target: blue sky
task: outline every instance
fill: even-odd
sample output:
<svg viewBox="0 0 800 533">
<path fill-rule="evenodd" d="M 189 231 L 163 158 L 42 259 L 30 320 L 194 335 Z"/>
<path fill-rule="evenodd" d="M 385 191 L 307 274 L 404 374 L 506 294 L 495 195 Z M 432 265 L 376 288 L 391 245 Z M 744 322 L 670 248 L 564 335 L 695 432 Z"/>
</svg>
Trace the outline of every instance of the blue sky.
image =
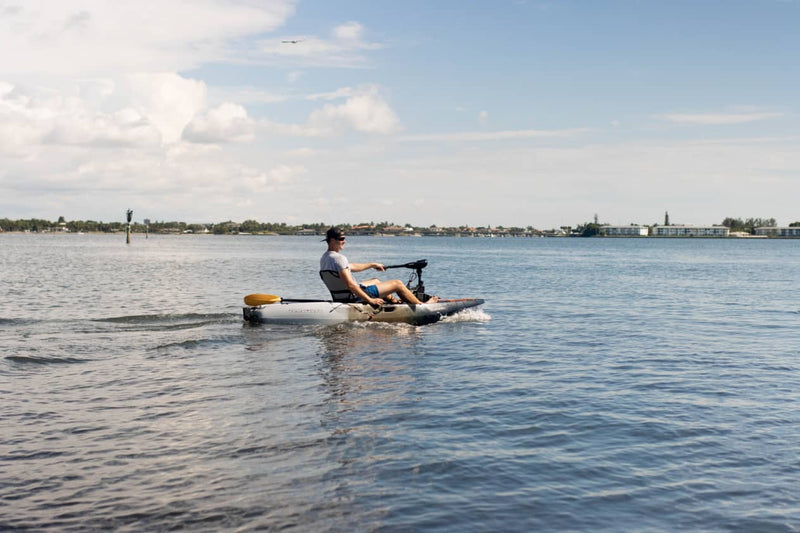
<svg viewBox="0 0 800 533">
<path fill-rule="evenodd" d="M 797 109 L 800 3 L 792 0 L 712 1 L 441 1 L 437 2 L 147 1 L 128 4 L 95 0 L 23 2 L 0 0 L 0 46 L 16 53 L 0 55 L 0 217 L 121 220 L 129 207 L 137 220 L 234 221 L 356 223 L 372 221 L 434 225 L 534 226 L 543 229 L 598 219 L 611 224 L 659 223 L 667 210 L 673 223 L 713 224 L 727 217 L 774 217 L 783 226 L 800 219 L 800 157 Z"/>
</svg>

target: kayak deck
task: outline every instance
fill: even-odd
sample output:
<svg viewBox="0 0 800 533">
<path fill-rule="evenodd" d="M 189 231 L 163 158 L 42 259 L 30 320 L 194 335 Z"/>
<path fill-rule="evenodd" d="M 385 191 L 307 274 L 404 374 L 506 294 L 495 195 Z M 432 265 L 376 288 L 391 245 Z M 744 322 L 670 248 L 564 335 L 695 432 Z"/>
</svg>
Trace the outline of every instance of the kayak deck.
<svg viewBox="0 0 800 533">
<path fill-rule="evenodd" d="M 268 323 L 291 324 L 335 324 L 347 322 L 360 322 L 369 321 L 395 323 L 407 323 L 417 325 L 430 324 L 469 308 L 484 304 L 484 299 L 453 299 L 451 300 L 440 300 L 436 303 L 415 305 L 411 304 L 385 304 L 376 308 L 364 303 L 344 303 L 329 301 L 301 302 L 282 302 L 256 306 L 243 307 L 243 319 L 251 324 Z"/>
</svg>

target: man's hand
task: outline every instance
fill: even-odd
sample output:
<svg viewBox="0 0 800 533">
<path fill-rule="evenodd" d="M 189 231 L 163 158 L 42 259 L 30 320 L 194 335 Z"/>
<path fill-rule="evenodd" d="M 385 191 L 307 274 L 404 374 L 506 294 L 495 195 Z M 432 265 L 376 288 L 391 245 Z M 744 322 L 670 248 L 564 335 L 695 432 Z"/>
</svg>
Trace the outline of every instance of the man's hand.
<svg viewBox="0 0 800 533">
<path fill-rule="evenodd" d="M 384 300 L 381 298 L 371 298 L 367 300 L 370 305 L 374 307 L 378 307 L 384 304 Z"/>
</svg>

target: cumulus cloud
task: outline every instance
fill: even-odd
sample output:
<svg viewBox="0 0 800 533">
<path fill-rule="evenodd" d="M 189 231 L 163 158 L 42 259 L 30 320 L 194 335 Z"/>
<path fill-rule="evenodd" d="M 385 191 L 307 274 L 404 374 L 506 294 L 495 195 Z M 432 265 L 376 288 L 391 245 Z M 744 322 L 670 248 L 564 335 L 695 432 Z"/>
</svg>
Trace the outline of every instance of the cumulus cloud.
<svg viewBox="0 0 800 533">
<path fill-rule="evenodd" d="M 100 113 L 87 110 L 85 113 L 69 114 L 59 117 L 54 123 L 52 130 L 43 141 L 47 143 L 70 145 L 101 146 L 138 146 L 157 145 L 161 138 L 159 132 L 137 110 L 126 108 L 112 113 Z"/>
<path fill-rule="evenodd" d="M 394 132 L 399 129 L 399 119 L 389 105 L 380 95 L 376 87 L 370 86 L 360 93 L 349 97 L 345 102 L 339 105 L 328 104 L 312 113 L 309 118 L 308 126 L 312 132 L 329 133 L 348 127 L 360 132 L 385 134 Z"/>
<path fill-rule="evenodd" d="M 0 83 L 0 151 L 9 154 L 30 154 L 41 145 L 128 146 L 150 147 L 161 144 L 168 145 L 179 141 L 186 126 L 206 108 L 206 88 L 204 82 L 185 78 L 173 73 L 132 74 L 117 83 L 107 80 L 78 81 L 71 92 L 5 83 Z M 243 140 L 252 135 L 252 122 L 242 107 L 230 104 L 208 111 L 206 115 L 200 117 L 192 130 L 197 140 Z"/>
<path fill-rule="evenodd" d="M 38 0 L 0 8 L 0 48 L 14 53 L 0 54 L 0 198 L 13 198 L 13 204 L 0 204 L 9 215 L 40 216 L 45 204 L 64 211 L 57 213 L 75 217 L 96 216 L 99 208 L 129 197 L 152 217 L 181 217 L 203 205 L 201 217 L 236 216 L 230 207 L 266 198 L 297 198 L 308 168 L 297 163 L 313 164 L 319 156 L 316 148 L 293 149 L 294 144 L 259 144 L 258 152 L 226 143 L 256 141 L 256 136 L 277 133 L 306 137 L 345 134 L 349 132 L 386 133 L 398 130 L 399 119 L 377 87 L 350 87 L 309 96 L 280 94 L 257 86 L 207 86 L 198 67 L 214 63 L 274 65 L 275 58 L 290 60 L 294 82 L 308 65 L 363 66 L 366 52 L 381 46 L 367 41 L 365 28 L 354 20 L 333 28 L 318 37 L 310 36 L 296 46 L 259 46 L 293 14 L 295 0 L 143 0 L 133 3 L 104 0 Z M 277 124 L 251 113 L 264 113 L 268 105 L 289 100 L 306 107 L 295 123 Z M 286 217 L 294 208 L 292 202 L 279 201 Z M 93 207 L 87 211 L 86 197 L 93 197 Z"/>
<path fill-rule="evenodd" d="M 119 2 L 112 0 L 73 0 L 69 2 L 54 1 L 26 2 L 5 9 L 0 20 L 0 49 L 15 52 L 0 54 L 0 71 L 10 75 L 37 73 L 72 75 L 114 71 L 177 71 L 192 68 L 209 61 L 240 60 L 243 51 L 232 44 L 243 37 L 276 30 L 294 11 L 294 3 L 289 0 L 266 0 L 255 3 L 244 0 L 207 0 L 196 2 L 185 0 L 140 0 L 136 2 Z"/>
<path fill-rule="evenodd" d="M 0 150 L 7 154 L 32 154 L 43 145 L 125 146 L 146 146 L 159 144 L 160 136 L 158 130 L 136 109 L 126 107 L 110 112 L 97 110 L 83 99 L 73 96 L 68 97 L 54 91 L 27 88 L 6 83 L 0 85 Z"/>
<path fill-rule="evenodd" d="M 254 130 L 255 122 L 248 115 L 246 110 L 241 105 L 230 103 L 224 103 L 217 107 L 209 110 L 203 115 L 195 117 L 193 121 L 188 124 L 183 132 L 183 138 L 187 141 L 205 143 L 228 142 L 240 142 L 251 141 L 254 137 Z"/>
<path fill-rule="evenodd" d="M 181 139 L 182 132 L 186 126 L 205 105 L 206 93 L 206 86 L 202 81 L 184 78 L 174 73 L 132 74 L 129 79 L 133 93 L 133 101 L 153 125 L 160 131 L 163 144 L 174 143 Z"/>
</svg>

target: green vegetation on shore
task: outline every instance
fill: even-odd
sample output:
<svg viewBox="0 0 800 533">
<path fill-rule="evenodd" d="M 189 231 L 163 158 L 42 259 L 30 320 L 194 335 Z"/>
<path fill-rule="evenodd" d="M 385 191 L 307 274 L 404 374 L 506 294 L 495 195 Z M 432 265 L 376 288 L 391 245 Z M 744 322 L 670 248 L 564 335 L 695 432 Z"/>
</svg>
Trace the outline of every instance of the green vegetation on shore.
<svg viewBox="0 0 800 533">
<path fill-rule="evenodd" d="M 199 234 L 272 234 L 282 235 L 323 234 L 331 224 L 321 222 L 312 224 L 290 225 L 283 223 L 263 223 L 253 220 L 246 220 L 240 223 L 229 221 L 215 223 L 193 224 L 176 221 L 161 221 L 131 222 L 131 231 L 135 233 L 174 234 L 192 233 Z M 470 227 L 466 226 L 442 228 L 434 226 L 428 227 L 415 227 L 409 224 L 401 226 L 390 222 L 367 222 L 358 224 L 336 224 L 352 234 L 438 235 L 473 234 L 503 234 L 519 236 L 539 234 L 531 225 L 526 228 L 516 227 Z M 125 232 L 126 222 L 68 221 L 60 216 L 57 222 L 40 219 L 25 219 L 13 220 L 6 218 L 0 219 L 0 227 L 3 231 L 18 232 L 93 232 L 112 233 Z"/>
<path fill-rule="evenodd" d="M 356 224 L 336 224 L 352 235 L 432 235 L 439 236 L 458 235 L 481 236 L 540 236 L 547 235 L 582 236 L 587 237 L 601 235 L 604 224 L 600 224 L 595 216 L 595 221 L 574 226 L 563 226 L 559 229 L 541 231 L 529 226 L 524 228 L 499 226 L 417 227 L 407 224 L 401 226 L 391 222 L 367 222 Z M 203 234 L 322 235 L 331 224 L 321 222 L 312 224 L 290 225 L 283 223 L 262 223 L 255 220 L 246 220 L 240 223 L 230 221 L 202 224 L 192 224 L 176 221 L 155 221 L 145 220 L 145 222 L 131 222 L 131 231 L 135 233 L 174 234 Z M 0 231 L 11 232 L 23 232 L 114 233 L 125 232 L 126 222 L 107 222 L 88 220 L 67 221 L 63 216 L 55 222 L 36 218 L 13 220 L 6 218 L 0 219 Z M 732 232 L 755 233 L 755 228 L 777 226 L 775 219 L 753 218 L 746 219 L 726 217 L 721 225 L 729 228 Z M 800 222 L 792 222 L 789 226 L 800 226 Z"/>
</svg>

